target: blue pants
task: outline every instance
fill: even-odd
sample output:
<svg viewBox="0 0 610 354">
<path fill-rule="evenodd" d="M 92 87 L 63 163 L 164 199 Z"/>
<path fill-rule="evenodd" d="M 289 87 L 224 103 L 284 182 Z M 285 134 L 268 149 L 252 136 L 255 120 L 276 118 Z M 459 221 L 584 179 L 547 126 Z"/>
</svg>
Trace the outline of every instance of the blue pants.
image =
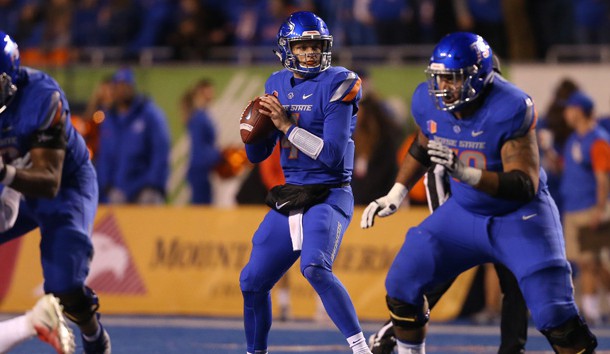
<svg viewBox="0 0 610 354">
<path fill-rule="evenodd" d="M 514 212 L 501 216 L 483 216 L 466 211 L 452 197 L 418 226 L 409 230 L 405 240 L 388 273 L 386 280 L 386 288 L 389 296 L 414 305 L 422 305 L 423 294 L 438 285 L 477 265 L 490 262 L 503 264 L 511 270 L 517 279 L 536 326 L 539 330 L 555 328 L 577 314 L 571 279 L 571 269 L 565 257 L 565 249 L 562 231 L 556 206 L 546 190 L 541 190 L 534 200 Z"/>
<path fill-rule="evenodd" d="M 346 338 L 362 331 L 361 330 L 353 305 L 344 287 L 332 273 L 332 266 L 353 213 L 353 197 L 349 187 L 332 189 L 331 194 L 324 203 L 313 206 L 304 213 L 302 222 L 303 230 L 303 242 L 301 251 L 293 251 L 289 228 L 288 217 L 273 210 L 269 211 L 253 236 L 250 260 L 241 272 L 240 284 L 244 297 L 244 319 L 249 352 L 266 349 L 268 332 L 271 325 L 271 305 L 269 295 L 270 290 L 297 260 L 301 256 L 300 270 L 319 295 L 330 317 Z"/>
<path fill-rule="evenodd" d="M 14 227 L 0 235 L 0 244 L 21 236 L 39 226 L 41 237 L 40 249 L 44 281 L 44 289 L 46 293 L 67 293 L 83 287 L 89 271 L 89 264 L 93 254 L 93 247 L 90 239 L 97 207 L 98 191 L 96 174 L 91 164 L 88 163 L 72 175 L 68 184 L 64 179 L 56 197 L 52 199 L 29 199 L 21 203 L 18 218 Z"/>
</svg>

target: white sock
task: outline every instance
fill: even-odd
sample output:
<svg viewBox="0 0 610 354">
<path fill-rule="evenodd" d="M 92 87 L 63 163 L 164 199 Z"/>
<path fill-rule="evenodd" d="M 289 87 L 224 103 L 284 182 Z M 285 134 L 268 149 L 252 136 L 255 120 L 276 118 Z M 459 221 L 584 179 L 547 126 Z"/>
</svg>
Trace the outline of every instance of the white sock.
<svg viewBox="0 0 610 354">
<path fill-rule="evenodd" d="M 36 332 L 32 324 L 26 315 L 22 315 L 11 319 L 0 322 L 0 353 L 4 353 L 20 343 L 35 336 Z"/>
<path fill-rule="evenodd" d="M 362 332 L 359 332 L 358 334 L 351 336 L 350 337 L 346 339 L 352 350 L 354 354 L 367 354 L 371 353 L 371 352 L 368 346 L 365 338 Z"/>
<path fill-rule="evenodd" d="M 583 312 L 584 316 L 588 319 L 594 322 L 594 324 L 598 324 L 601 320 L 600 297 L 596 294 L 588 294 L 582 296 Z"/>
<path fill-rule="evenodd" d="M 397 340 L 397 342 L 398 354 L 425 354 L 425 341 L 420 344 L 410 344 L 402 342 Z"/>
</svg>

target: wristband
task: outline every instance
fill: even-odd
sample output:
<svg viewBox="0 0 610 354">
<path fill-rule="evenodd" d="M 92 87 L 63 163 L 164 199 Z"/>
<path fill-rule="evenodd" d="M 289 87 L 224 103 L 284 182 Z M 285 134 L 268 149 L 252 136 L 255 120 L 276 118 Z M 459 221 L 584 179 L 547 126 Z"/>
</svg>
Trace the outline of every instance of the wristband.
<svg viewBox="0 0 610 354">
<path fill-rule="evenodd" d="M 465 183 L 471 186 L 474 186 L 478 184 L 482 176 L 482 170 L 468 166 L 463 167 L 465 168 L 459 170 L 459 173 L 455 175 L 456 178 Z"/>
</svg>

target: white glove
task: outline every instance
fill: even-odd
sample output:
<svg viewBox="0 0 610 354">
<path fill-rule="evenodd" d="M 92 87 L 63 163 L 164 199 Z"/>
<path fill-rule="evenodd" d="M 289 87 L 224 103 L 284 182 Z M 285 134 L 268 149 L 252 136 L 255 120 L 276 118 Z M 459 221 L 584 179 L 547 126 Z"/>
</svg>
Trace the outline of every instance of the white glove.
<svg viewBox="0 0 610 354">
<path fill-rule="evenodd" d="M 0 195 L 0 232 L 6 231 L 13 227 L 18 216 L 19 206 L 20 201 L 21 197 L 21 193 L 7 186 L 4 186 Z"/>
<path fill-rule="evenodd" d="M 397 211 L 408 192 L 407 188 L 402 183 L 395 183 L 394 185 L 387 195 L 376 200 L 370 203 L 365 209 L 361 219 L 361 228 L 365 229 L 373 226 L 375 216 L 384 217 L 391 215 Z"/>
<path fill-rule="evenodd" d="M 16 168 L 21 169 L 28 168 L 32 166 L 32 164 L 30 156 L 30 152 L 28 152 L 22 157 L 17 158 L 13 160 L 10 164 Z"/>
<path fill-rule="evenodd" d="M 428 150 L 428 153 L 432 162 L 443 166 L 446 168 L 450 175 L 467 184 L 474 186 L 480 181 L 482 174 L 482 170 L 466 166 L 462 161 L 458 159 L 455 153 L 450 149 L 439 142 L 430 139 L 427 146 Z"/>
</svg>

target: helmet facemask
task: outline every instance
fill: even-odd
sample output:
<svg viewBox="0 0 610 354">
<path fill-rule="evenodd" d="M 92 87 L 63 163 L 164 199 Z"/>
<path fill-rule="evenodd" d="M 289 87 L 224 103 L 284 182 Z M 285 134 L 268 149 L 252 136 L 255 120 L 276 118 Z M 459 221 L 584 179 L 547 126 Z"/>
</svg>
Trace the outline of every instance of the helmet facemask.
<svg viewBox="0 0 610 354">
<path fill-rule="evenodd" d="M 305 36 L 297 38 L 279 38 L 278 43 L 282 52 L 275 52 L 282 62 L 283 66 L 292 71 L 300 74 L 305 77 L 309 77 L 314 76 L 329 68 L 331 64 L 331 58 L 332 36 Z M 295 54 L 292 49 L 294 45 L 300 42 L 315 40 L 321 42 L 321 52 L 308 52 L 304 54 Z M 315 64 L 307 64 L 310 62 L 315 62 Z"/>
<path fill-rule="evenodd" d="M 445 111 L 452 111 L 466 103 L 471 101 L 478 96 L 478 92 L 474 89 L 472 84 L 476 77 L 478 70 L 476 65 L 461 69 L 447 69 L 441 64 L 432 63 L 426 70 L 429 93 L 435 98 L 435 103 L 438 109 Z"/>
</svg>

